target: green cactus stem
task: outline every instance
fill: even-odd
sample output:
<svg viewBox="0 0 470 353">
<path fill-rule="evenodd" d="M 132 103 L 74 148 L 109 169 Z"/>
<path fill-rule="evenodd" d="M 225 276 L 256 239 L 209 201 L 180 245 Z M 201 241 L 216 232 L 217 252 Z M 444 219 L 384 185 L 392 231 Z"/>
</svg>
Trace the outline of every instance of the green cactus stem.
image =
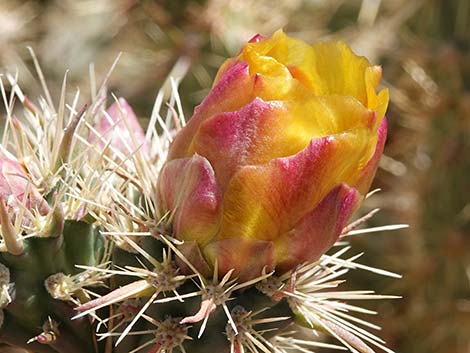
<svg viewBox="0 0 470 353">
<path fill-rule="evenodd" d="M 48 332 L 41 332 L 41 327 L 51 320 L 57 323 L 57 332 L 50 342 L 44 341 L 43 345 L 49 345 L 57 352 L 95 352 L 95 347 L 93 329 L 88 319 L 76 320 L 70 320 L 74 313 L 72 304 L 52 298 L 45 286 L 46 279 L 54 274 L 74 275 L 82 271 L 75 265 L 95 266 L 99 265 L 102 257 L 104 240 L 97 230 L 93 225 L 83 222 L 66 220 L 63 225 L 63 232 L 59 234 L 55 233 L 59 227 L 54 226 L 52 236 L 46 237 L 33 237 L 24 240 L 24 246 L 22 254 L 0 253 L 0 262 L 9 272 L 10 279 L 15 289 L 10 302 L 3 309 L 8 320 L 0 331 L 1 338 L 7 343 L 10 338 L 11 332 L 9 322 L 14 322 L 22 327 L 22 331 L 30 335 L 21 345 L 15 342 L 15 345 L 28 349 L 32 348 L 26 341 L 41 335 L 48 335 Z M 10 340 L 18 340 L 16 336 Z"/>
</svg>

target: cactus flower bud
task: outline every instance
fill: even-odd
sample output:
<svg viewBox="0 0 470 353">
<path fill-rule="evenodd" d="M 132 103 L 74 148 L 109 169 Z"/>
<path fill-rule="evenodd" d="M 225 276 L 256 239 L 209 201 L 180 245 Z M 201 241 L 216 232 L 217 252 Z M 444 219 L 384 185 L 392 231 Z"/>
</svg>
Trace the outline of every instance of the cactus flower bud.
<svg viewBox="0 0 470 353">
<path fill-rule="evenodd" d="M 18 162 L 12 159 L 2 156 L 0 159 L 0 198 L 3 199 L 7 206 L 16 207 L 18 202 L 24 202 L 26 207 L 29 209 L 37 209 L 41 215 L 47 214 L 50 208 L 49 206 L 36 187 L 32 183 L 23 166 Z M 26 195 L 27 199 L 23 200 Z M 24 194 L 29 191 L 27 195 Z"/>
<path fill-rule="evenodd" d="M 89 138 L 90 143 L 96 144 L 102 149 L 109 143 L 114 152 L 119 152 L 126 156 L 134 152 L 145 140 L 145 134 L 133 109 L 124 98 L 120 98 L 115 102 L 106 110 L 106 114 L 103 114 L 100 119 L 94 127 L 95 131 L 92 131 Z"/>
<path fill-rule="evenodd" d="M 197 244 L 186 256 L 195 264 L 204 260 L 211 268 L 216 264 L 221 275 L 233 269 L 239 278 L 244 280 L 259 276 L 263 269 L 285 272 L 304 262 L 316 260 L 336 242 L 343 228 L 369 189 L 385 143 L 386 129 L 385 111 L 388 103 L 388 90 L 376 92 L 381 76 L 381 68 L 370 65 L 367 59 L 355 55 L 347 45 L 341 42 L 323 42 L 311 46 L 279 31 L 269 38 L 257 36 L 244 46 L 238 56 L 227 60 L 220 69 L 210 93 L 196 109 L 188 124 L 177 134 L 170 148 L 168 159 L 159 177 L 157 194 L 161 213 L 168 212 L 173 236 L 188 243 Z"/>
</svg>

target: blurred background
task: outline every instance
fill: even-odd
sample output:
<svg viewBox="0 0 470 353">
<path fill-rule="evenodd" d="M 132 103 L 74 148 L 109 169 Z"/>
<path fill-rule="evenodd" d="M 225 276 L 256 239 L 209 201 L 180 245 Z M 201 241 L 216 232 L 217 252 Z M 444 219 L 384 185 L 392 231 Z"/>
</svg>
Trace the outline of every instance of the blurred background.
<svg viewBox="0 0 470 353">
<path fill-rule="evenodd" d="M 407 222 L 411 228 L 400 231 L 358 236 L 351 241 L 356 252 L 366 251 L 362 263 L 404 274 L 402 280 L 388 279 L 364 272 L 352 273 L 346 286 L 355 289 L 374 289 L 380 293 L 402 295 L 403 299 L 363 304 L 380 313 L 370 319 L 384 328 L 379 335 L 387 341 L 389 347 L 400 353 L 470 353 L 470 20 L 470 0 L 172 0 L 150 1 L 124 0 L 0 0 L 0 50 L 1 72 L 18 70 L 23 89 L 33 98 L 41 93 L 27 46 L 31 46 L 37 54 L 54 99 L 58 100 L 64 72 L 68 69 L 70 96 L 78 86 L 82 97 L 88 97 L 90 90 L 90 72 L 94 72 L 99 84 L 119 52 L 123 53 L 108 85 L 111 91 L 127 98 L 143 121 L 149 117 L 156 94 L 170 73 L 183 77 L 179 91 L 187 118 L 207 93 L 218 67 L 226 57 L 236 54 L 243 43 L 257 33 L 269 35 L 280 27 L 290 34 L 312 43 L 319 40 L 340 39 L 352 46 L 355 52 L 383 66 L 383 85 L 390 89 L 391 97 L 388 113 L 390 132 L 385 152 L 375 184 L 383 190 L 364 205 L 363 213 L 377 206 L 383 210 L 368 223 L 372 226 Z"/>
</svg>

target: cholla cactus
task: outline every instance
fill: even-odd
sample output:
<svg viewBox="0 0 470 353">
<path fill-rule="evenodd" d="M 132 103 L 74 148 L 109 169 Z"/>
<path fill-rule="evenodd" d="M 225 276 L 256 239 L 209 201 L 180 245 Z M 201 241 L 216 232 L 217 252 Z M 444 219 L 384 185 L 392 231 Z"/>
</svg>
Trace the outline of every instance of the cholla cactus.
<svg viewBox="0 0 470 353">
<path fill-rule="evenodd" d="M 386 90 L 376 93 L 382 71 L 356 55 L 343 43 L 323 43 L 313 46 L 288 37 L 281 31 L 268 38 L 257 36 L 234 58 L 222 65 L 212 90 L 186 125 L 177 93 L 177 81 L 171 80 L 173 91 L 166 117 L 162 109 L 163 93 L 158 95 L 146 134 L 140 126 L 135 113 L 123 98 L 116 99 L 106 110 L 106 80 L 87 105 L 78 109 L 78 92 L 70 106 L 65 103 L 65 79 L 59 105 L 56 110 L 44 81 L 45 95 L 36 107 L 23 93 L 12 76 L 6 76 L 11 86 L 11 97 L 2 89 L 7 115 L 0 165 L 0 219 L 3 238 L 1 259 L 1 301 L 4 317 L 0 340 L 36 352 L 151 352 L 155 353 L 215 351 L 237 353 L 313 351 L 316 347 L 342 348 L 315 340 L 317 331 L 336 337 L 351 352 L 373 352 L 372 346 L 390 352 L 379 338 L 362 328 L 376 326 L 352 316 L 352 312 L 372 313 L 345 300 L 385 298 L 370 291 L 335 291 L 348 269 L 360 268 L 391 276 L 397 275 L 355 263 L 358 256 L 343 257 L 350 248 L 342 241 L 375 211 L 348 225 L 348 220 L 367 194 L 384 145 L 386 132 L 385 114 L 388 98 Z M 14 107 L 15 98 L 23 104 L 23 117 L 17 119 Z M 331 255 L 324 254 L 335 244 L 341 247 Z"/>
</svg>

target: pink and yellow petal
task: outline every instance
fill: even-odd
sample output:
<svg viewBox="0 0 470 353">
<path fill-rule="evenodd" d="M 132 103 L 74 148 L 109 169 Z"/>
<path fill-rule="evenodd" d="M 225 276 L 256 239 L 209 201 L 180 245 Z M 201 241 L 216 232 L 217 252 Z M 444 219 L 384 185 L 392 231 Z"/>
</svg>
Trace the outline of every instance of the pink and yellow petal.
<svg viewBox="0 0 470 353">
<path fill-rule="evenodd" d="M 243 167 L 233 177 L 224 196 L 222 226 L 216 238 L 244 237 L 265 240 L 274 240 L 280 235 L 290 230 L 307 211 L 315 207 L 335 185 L 342 182 L 349 183 L 370 159 L 376 139 L 368 128 L 360 128 L 343 133 L 318 139 L 313 139 L 305 149 L 293 156 L 289 157 L 276 159 L 265 165 Z"/>
<path fill-rule="evenodd" d="M 224 190 L 234 173 L 244 165 L 251 164 L 266 163 L 273 158 L 293 154 L 303 148 L 303 142 L 293 136 L 288 140 L 289 136 L 282 133 L 283 129 L 288 126 L 290 118 L 283 103 L 278 101 L 265 102 L 258 98 L 239 110 L 225 113 L 215 116 L 201 124 L 200 128 L 194 139 L 193 148 L 196 153 L 203 155 L 210 161 L 216 173 L 220 186 Z"/>
<path fill-rule="evenodd" d="M 217 115 L 203 122 L 194 138 L 192 148 L 194 152 L 204 156 L 209 160 L 215 171 L 222 190 L 226 189 L 227 183 L 237 170 L 246 165 L 256 165 L 268 163 L 272 159 L 294 155 L 306 147 L 313 137 L 322 137 L 364 127 L 372 129 L 375 123 L 375 114 L 365 108 L 354 98 L 345 96 L 334 96 L 318 97 L 312 96 L 309 100 L 301 102 L 264 101 L 258 97 L 247 105 L 236 111 Z"/>
<path fill-rule="evenodd" d="M 274 268 L 274 247 L 272 242 L 253 239 L 236 238 L 232 238 L 213 242 L 206 246 L 203 251 L 206 258 L 213 266 L 217 265 L 218 271 L 221 277 L 232 269 L 234 270 L 232 278 L 237 278 L 239 282 L 246 281 L 262 275 L 263 271 L 271 272 Z"/>
<path fill-rule="evenodd" d="M 327 194 L 319 204 L 314 209 L 310 211 L 289 231 L 281 235 L 275 242 L 276 266 L 276 271 L 284 272 L 295 267 L 300 264 L 309 261 L 315 261 L 331 247 L 337 240 L 342 230 L 346 225 L 350 217 L 359 206 L 362 196 L 356 189 L 351 188 L 344 184 L 340 184 Z"/>
<path fill-rule="evenodd" d="M 196 108 L 193 116 L 185 127 L 177 135 L 171 145 L 168 156 L 169 160 L 178 158 L 187 157 L 192 155 L 191 145 L 194 136 L 197 132 L 201 123 L 214 115 L 236 110 L 250 102 L 253 98 L 254 78 L 249 76 L 248 68 L 248 64 L 243 62 L 237 62 L 226 70 L 211 90 L 209 94 L 200 105 Z"/>
<path fill-rule="evenodd" d="M 198 154 L 190 158 L 179 159 L 167 162 L 160 173 L 158 184 L 158 203 L 161 213 L 170 212 L 170 219 L 172 220 L 173 230 L 175 237 L 182 240 L 195 241 L 200 245 L 205 245 L 215 234 L 219 227 L 221 211 L 220 207 L 221 195 L 214 172 L 209 162 Z"/>
<path fill-rule="evenodd" d="M 196 152 L 193 144 L 193 140 L 198 131 L 200 126 L 204 121 L 222 113 L 236 111 L 248 104 L 254 99 L 258 97 L 266 101 L 281 100 L 306 99 L 312 94 L 290 76 L 290 72 L 286 71 L 286 77 L 271 76 L 258 73 L 250 76 L 249 67 L 246 62 L 235 62 L 231 59 L 227 64 L 227 69 L 224 65 L 218 73 L 222 72 L 217 82 L 205 100 L 196 108 L 193 116 L 189 121 L 185 128 L 178 133 L 170 148 L 168 158 L 173 159 L 187 157 Z"/>
</svg>

